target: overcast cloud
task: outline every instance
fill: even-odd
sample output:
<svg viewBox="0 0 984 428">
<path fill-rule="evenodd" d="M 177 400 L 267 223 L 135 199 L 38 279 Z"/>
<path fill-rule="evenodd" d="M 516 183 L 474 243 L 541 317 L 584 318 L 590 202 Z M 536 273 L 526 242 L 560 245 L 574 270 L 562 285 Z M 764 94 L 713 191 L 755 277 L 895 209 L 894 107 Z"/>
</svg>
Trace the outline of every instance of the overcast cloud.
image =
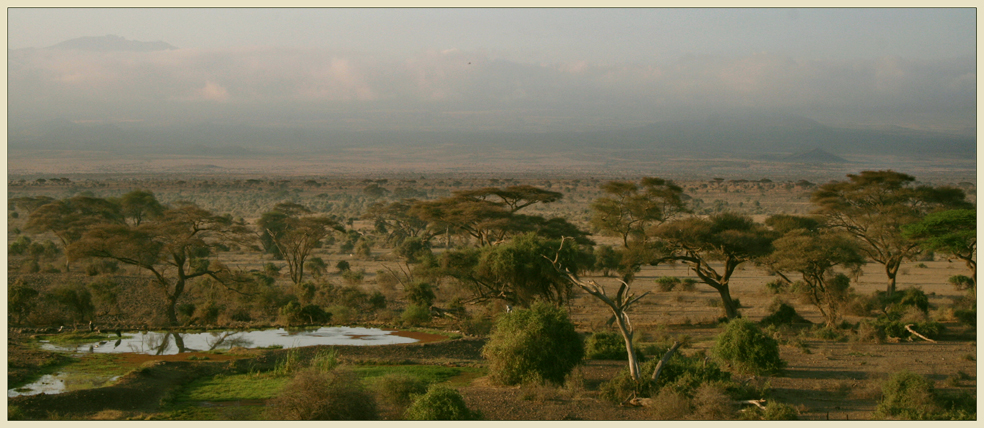
<svg viewBox="0 0 984 428">
<path fill-rule="evenodd" d="M 8 120 L 12 123 L 65 119 L 83 123 L 174 125 L 206 122 L 321 126 L 346 129 L 551 131 L 607 129 L 744 111 L 793 113 L 839 126 L 888 125 L 963 132 L 976 124 L 976 26 L 974 9 L 766 9 L 736 10 L 514 9 L 468 10 L 429 9 L 341 10 L 217 9 L 8 9 Z M 141 41 L 165 41 L 179 49 L 150 52 L 99 52 L 45 48 L 68 39 L 109 34 Z"/>
</svg>

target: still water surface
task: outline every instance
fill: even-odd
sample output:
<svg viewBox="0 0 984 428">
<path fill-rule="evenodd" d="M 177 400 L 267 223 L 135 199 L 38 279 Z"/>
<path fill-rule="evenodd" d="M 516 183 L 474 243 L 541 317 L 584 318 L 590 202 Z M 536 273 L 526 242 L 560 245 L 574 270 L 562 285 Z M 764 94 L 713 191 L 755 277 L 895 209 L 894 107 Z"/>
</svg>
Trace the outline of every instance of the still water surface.
<svg viewBox="0 0 984 428">
<path fill-rule="evenodd" d="M 344 345 L 367 346 L 396 344 L 417 342 L 416 339 L 394 335 L 395 331 L 358 327 L 323 327 L 315 330 L 293 330 L 277 329 L 246 331 L 214 331 L 198 333 L 140 332 L 119 338 L 112 336 L 100 341 L 70 345 L 43 343 L 42 348 L 47 350 L 80 353 L 138 353 L 152 355 L 170 355 L 179 353 L 228 349 L 235 346 L 247 348 L 256 348 L 278 346 L 285 348 L 321 345 Z"/>
<path fill-rule="evenodd" d="M 122 337 L 108 336 L 105 340 L 71 345 L 58 345 L 51 343 L 42 343 L 42 349 L 83 354 L 90 353 L 138 353 L 152 355 L 171 355 L 180 353 L 226 349 L 236 346 L 251 348 L 278 346 L 286 348 L 320 345 L 344 345 L 367 346 L 396 344 L 417 342 L 417 339 L 395 335 L 396 331 L 357 327 L 324 327 L 314 330 L 293 330 L 277 329 L 246 331 L 217 331 L 198 333 L 146 332 L 128 333 Z M 60 372 L 44 376 L 36 382 L 8 391 L 8 396 L 62 393 L 73 388 L 67 387 L 65 381 L 70 372 Z M 104 386 L 116 381 L 116 377 L 107 380 Z"/>
</svg>

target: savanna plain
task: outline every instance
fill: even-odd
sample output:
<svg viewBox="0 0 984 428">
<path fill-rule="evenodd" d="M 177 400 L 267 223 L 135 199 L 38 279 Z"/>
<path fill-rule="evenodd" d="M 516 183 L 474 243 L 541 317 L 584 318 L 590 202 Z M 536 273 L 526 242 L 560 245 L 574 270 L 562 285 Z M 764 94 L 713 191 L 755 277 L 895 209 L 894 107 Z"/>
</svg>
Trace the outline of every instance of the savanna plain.
<svg viewBox="0 0 984 428">
<path fill-rule="evenodd" d="M 764 420 L 976 419 L 976 273 L 976 222 L 956 215 L 976 211 L 976 183 L 934 175 L 930 183 L 916 171 L 871 171 L 827 178 L 710 177 L 669 180 L 652 177 L 539 176 L 533 173 L 305 176 L 177 174 L 141 175 L 90 174 L 8 177 L 8 419 L 91 420 L 470 419 L 503 420 Z M 43 344 L 105 343 L 151 331 L 180 338 L 191 333 L 269 329 L 310 330 L 325 326 L 360 326 L 392 330 L 417 342 L 375 346 L 253 347 L 235 344 L 168 354 L 50 351 Z M 63 375 L 64 389 L 52 394 L 21 395 L 26 386 L 55 373 Z M 963 236 L 963 246 L 931 239 L 947 233 Z"/>
</svg>

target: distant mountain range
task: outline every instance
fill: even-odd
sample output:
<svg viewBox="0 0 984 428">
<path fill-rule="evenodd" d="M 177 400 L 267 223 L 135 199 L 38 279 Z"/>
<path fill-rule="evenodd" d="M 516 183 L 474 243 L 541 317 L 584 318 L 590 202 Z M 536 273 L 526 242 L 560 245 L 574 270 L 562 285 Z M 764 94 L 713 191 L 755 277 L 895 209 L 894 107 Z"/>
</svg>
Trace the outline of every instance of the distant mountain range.
<svg viewBox="0 0 984 428">
<path fill-rule="evenodd" d="M 888 130 L 835 128 L 798 116 L 719 116 L 700 121 L 661 122 L 642 127 L 596 132 L 515 133 L 511 132 L 408 132 L 342 131 L 305 127 L 199 124 L 169 127 L 154 127 L 79 124 L 65 120 L 56 120 L 34 125 L 11 125 L 8 131 L 8 149 L 103 150 L 130 153 L 251 155 L 266 153 L 321 153 L 344 148 L 440 148 L 447 153 L 492 153 L 501 151 L 537 153 L 622 153 L 633 158 L 668 156 L 763 158 L 792 162 L 821 163 L 842 163 L 854 155 L 889 155 L 922 158 L 976 158 L 976 138 L 972 137 L 895 128 Z"/>
<path fill-rule="evenodd" d="M 108 52 L 113 51 L 143 52 L 169 50 L 177 48 L 163 41 L 145 42 L 141 41 L 129 40 L 119 36 L 111 35 L 104 36 L 82 37 L 65 41 L 49 47 L 49 49 L 75 50 Z"/>
</svg>

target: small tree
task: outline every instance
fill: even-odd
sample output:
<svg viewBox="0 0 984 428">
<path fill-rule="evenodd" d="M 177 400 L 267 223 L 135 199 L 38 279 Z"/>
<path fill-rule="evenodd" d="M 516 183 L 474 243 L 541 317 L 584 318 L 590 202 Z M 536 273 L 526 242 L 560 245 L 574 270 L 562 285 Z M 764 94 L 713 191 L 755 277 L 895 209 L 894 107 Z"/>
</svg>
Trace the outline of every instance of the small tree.
<svg viewBox="0 0 984 428">
<path fill-rule="evenodd" d="M 971 272 L 970 292 L 976 297 L 976 209 L 942 211 L 929 214 L 917 223 L 903 227 L 903 235 L 907 238 L 915 240 L 923 249 L 936 252 L 944 253 L 963 261 Z"/>
<path fill-rule="evenodd" d="M 839 301 L 847 290 L 849 278 L 833 271 L 836 266 L 857 271 L 866 261 L 861 253 L 855 240 L 844 234 L 826 230 L 812 231 L 805 229 L 793 229 L 774 242 L 774 252 L 769 256 L 762 259 L 762 263 L 789 283 L 794 283 L 785 273 L 792 272 L 799 273 L 807 287 L 811 302 L 818 308 L 825 319 L 828 326 L 834 326 L 838 318 Z"/>
<path fill-rule="evenodd" d="M 233 223 L 229 217 L 214 215 L 208 211 L 189 204 L 167 209 L 161 216 L 150 221 L 145 220 L 138 226 L 121 223 L 102 223 L 89 228 L 67 251 L 71 258 L 93 257 L 116 260 L 121 263 L 138 267 L 153 275 L 155 282 L 165 298 L 165 315 L 171 325 L 178 325 L 176 307 L 190 280 L 204 276 L 220 279 L 217 275 L 227 273 L 228 269 L 213 259 L 215 253 L 213 249 L 224 241 L 229 242 L 244 234 L 245 225 Z"/>
<path fill-rule="evenodd" d="M 310 210 L 300 205 L 288 202 L 276 204 L 273 210 L 263 214 L 257 223 L 263 232 L 263 237 L 267 237 L 276 247 L 279 253 L 287 263 L 292 281 L 296 284 L 302 283 L 303 278 L 305 261 L 314 249 L 319 248 L 322 240 L 331 234 L 333 230 L 344 230 L 335 220 L 325 216 L 314 216 Z"/>
<path fill-rule="evenodd" d="M 600 300 L 609 307 L 613 314 L 610 323 L 615 323 L 625 343 L 630 375 L 635 382 L 639 382 L 641 378 L 639 363 L 633 344 L 634 329 L 629 319 L 627 312 L 633 304 L 637 302 L 649 292 L 637 296 L 629 291 L 629 284 L 625 281 L 620 281 L 620 286 L 614 298 L 608 296 L 605 289 L 593 281 L 582 281 L 575 272 L 570 271 L 561 263 L 558 250 L 557 256 L 551 262 L 554 268 L 565 276 L 573 284 Z"/>
<path fill-rule="evenodd" d="M 513 385 L 526 382 L 540 382 L 547 381 L 558 384 L 562 383 L 566 375 L 583 360 L 584 348 L 581 337 L 576 331 L 565 310 L 540 302 L 527 309 L 519 309 L 502 315 L 497 321 L 488 341 L 482 350 L 482 354 L 489 362 L 490 378 L 497 383 L 505 385 Z"/>
</svg>

